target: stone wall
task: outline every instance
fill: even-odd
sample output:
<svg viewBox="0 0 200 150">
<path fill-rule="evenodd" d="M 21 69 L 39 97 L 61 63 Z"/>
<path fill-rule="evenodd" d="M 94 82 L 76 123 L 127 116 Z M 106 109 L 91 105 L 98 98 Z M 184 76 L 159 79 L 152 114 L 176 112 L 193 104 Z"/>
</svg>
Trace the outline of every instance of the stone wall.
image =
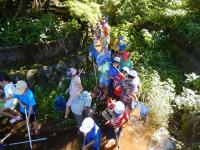
<svg viewBox="0 0 200 150">
<path fill-rule="evenodd" d="M 78 33 L 74 35 L 73 35 L 69 38 L 65 40 L 56 41 L 52 41 L 45 43 L 34 43 L 29 45 L 19 46 L 8 47 L 0 48 L 0 68 L 5 68 L 9 67 L 22 66 L 30 64 L 39 63 L 47 63 L 53 60 L 53 59 L 57 59 L 66 56 L 70 53 L 73 53 L 81 48 L 81 41 L 83 41 L 83 35 L 82 33 Z"/>
</svg>

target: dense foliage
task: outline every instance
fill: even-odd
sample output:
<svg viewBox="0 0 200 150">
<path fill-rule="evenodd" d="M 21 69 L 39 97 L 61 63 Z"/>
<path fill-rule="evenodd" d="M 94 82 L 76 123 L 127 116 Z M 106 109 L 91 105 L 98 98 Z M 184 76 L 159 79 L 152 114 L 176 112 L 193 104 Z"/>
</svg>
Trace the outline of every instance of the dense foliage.
<svg viewBox="0 0 200 150">
<path fill-rule="evenodd" d="M 142 83 L 140 99 L 144 101 L 151 109 L 152 120 L 159 126 L 169 126 L 169 117 L 172 121 L 176 120 L 181 127 L 182 122 L 178 122 L 182 115 L 186 115 L 194 117 L 198 116 L 200 105 L 199 99 L 200 83 L 200 76 L 192 74 L 185 80 L 184 76 L 180 71 L 173 63 L 171 50 L 174 51 L 174 45 L 180 49 L 190 52 L 193 48 L 195 43 L 199 43 L 200 31 L 200 0 L 111 0 L 100 0 L 96 1 L 92 0 L 83 0 L 79 1 L 67 0 L 61 0 L 62 2 L 56 5 L 63 8 L 70 13 L 71 18 L 76 18 L 67 23 L 62 21 L 60 18 L 53 15 L 44 15 L 32 18 L 28 17 L 22 18 L 14 18 L 2 21 L 0 29 L 0 46 L 4 46 L 24 44 L 32 42 L 44 42 L 53 39 L 61 39 L 66 37 L 72 32 L 80 29 L 80 25 L 75 20 L 82 22 L 88 22 L 92 25 L 95 24 L 97 19 L 101 17 L 101 12 L 109 17 L 109 22 L 112 26 L 111 39 L 117 38 L 119 35 L 123 35 L 128 43 L 128 50 L 132 52 L 131 57 L 135 64 L 134 67 L 139 73 Z M 37 96 L 39 100 L 39 111 L 42 117 L 46 116 L 47 118 L 60 119 L 63 114 L 58 114 L 53 111 L 53 98 L 61 91 L 53 91 L 49 90 L 47 93 L 43 93 L 41 89 L 36 89 Z M 87 82 L 86 89 L 95 83 L 89 80 L 82 79 Z M 175 113 L 179 114 L 179 111 L 181 115 L 174 119 Z M 185 138 L 181 136 L 179 140 L 185 141 Z M 99 5 L 103 4 L 101 11 Z"/>
<path fill-rule="evenodd" d="M 136 1 L 130 0 L 124 1 L 122 0 L 123 5 L 119 8 L 117 13 L 115 13 L 115 20 L 110 20 L 117 24 L 111 35 L 117 36 L 121 34 L 127 37 L 126 41 L 129 41 L 129 49 L 132 53 L 132 58 L 135 63 L 135 69 L 141 73 L 139 73 L 142 80 L 142 85 L 141 100 L 145 100 L 150 107 L 155 123 L 160 126 L 168 126 L 170 121 L 172 126 L 180 125 L 175 129 L 170 127 L 170 129 L 177 139 L 185 143 L 186 141 L 185 135 L 177 134 L 182 132 L 182 130 L 189 126 L 191 118 L 192 116 L 194 118 L 198 116 L 200 103 L 199 100 L 199 95 L 194 90 L 199 91 L 199 78 L 198 76 L 194 79 L 189 78 L 185 83 L 184 75 L 179 70 L 173 63 L 171 53 L 175 45 L 181 49 L 188 50 L 192 49 L 193 44 L 198 41 L 200 20 L 199 19 L 199 11 L 192 0 L 174 1 L 167 1 L 145 0 Z M 195 132 L 193 132 L 191 136 L 197 136 Z M 187 143 L 188 147 L 192 147 L 192 144 Z M 193 130 L 199 130 L 196 125 Z M 195 1 L 196 5 L 199 5 L 198 1 Z M 186 119 L 181 120 L 181 116 Z M 173 109 L 174 111 L 177 114 L 173 114 Z"/>
<path fill-rule="evenodd" d="M 36 42 L 45 42 L 56 39 L 64 39 L 68 37 L 71 34 L 77 31 L 79 31 L 80 27 L 81 27 L 76 20 L 72 20 L 68 22 L 64 22 L 60 17 L 52 14 L 39 14 L 32 17 L 28 17 L 14 18 L 9 20 L 5 22 L 2 22 L 0 26 L 0 46 L 25 45 L 23 44 L 26 44 Z"/>
<path fill-rule="evenodd" d="M 60 6 L 65 7 L 68 9 L 69 9 L 70 13 L 72 17 L 78 17 L 81 21 L 85 22 L 89 22 L 92 25 L 96 24 L 97 20 L 101 17 L 101 13 L 100 10 L 99 5 L 93 2 L 86 1 L 82 2 L 78 1 L 67 1 L 62 3 L 61 2 Z"/>
</svg>

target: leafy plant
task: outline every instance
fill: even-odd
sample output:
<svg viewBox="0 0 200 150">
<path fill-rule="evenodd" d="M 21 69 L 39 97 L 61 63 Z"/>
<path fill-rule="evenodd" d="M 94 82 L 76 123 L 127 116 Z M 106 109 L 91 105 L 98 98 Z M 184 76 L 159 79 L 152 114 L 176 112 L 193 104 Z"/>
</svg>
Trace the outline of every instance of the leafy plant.
<svg viewBox="0 0 200 150">
<path fill-rule="evenodd" d="M 196 73 L 191 73 L 193 74 L 187 74 L 189 75 L 186 74 L 187 79 L 186 80 L 186 85 L 190 88 L 198 91 L 199 93 L 200 91 L 200 76 L 195 74 Z"/>
<path fill-rule="evenodd" d="M 51 14 L 43 14 L 41 15 L 36 16 L 33 18 L 28 17 L 18 18 L 14 18 L 6 22 L 2 22 L 0 26 L 0 46 L 5 46 L 22 45 L 31 43 L 36 42 L 46 42 L 50 40 L 59 39 L 64 39 L 68 37 L 71 34 L 75 32 L 80 30 L 80 25 L 76 20 L 72 20 L 68 22 L 65 22 L 58 16 Z"/>
<path fill-rule="evenodd" d="M 63 6 L 67 8 L 68 9 L 69 9 L 71 16 L 75 17 L 73 18 L 78 18 L 82 21 L 84 22 L 88 22 L 92 25 L 95 25 L 96 24 L 98 19 L 102 16 L 101 15 L 100 9 L 98 4 L 93 2 L 87 1 L 79 2 L 81 1 L 75 1 L 69 0 L 71 1 L 67 1 L 60 4 L 63 8 Z"/>
</svg>

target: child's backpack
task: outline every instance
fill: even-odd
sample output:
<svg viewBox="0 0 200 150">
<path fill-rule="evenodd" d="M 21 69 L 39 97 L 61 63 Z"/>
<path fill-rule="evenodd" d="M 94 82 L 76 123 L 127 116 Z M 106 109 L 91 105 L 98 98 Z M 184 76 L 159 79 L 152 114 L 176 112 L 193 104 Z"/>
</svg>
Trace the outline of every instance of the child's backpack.
<svg viewBox="0 0 200 150">
<path fill-rule="evenodd" d="M 63 111 L 64 112 L 66 108 L 66 101 L 64 96 L 56 96 L 54 100 L 54 107 L 55 111 Z"/>
<path fill-rule="evenodd" d="M 150 111 L 148 107 L 141 103 L 139 104 L 140 110 L 140 115 L 143 117 L 147 116 L 149 112 Z"/>
<path fill-rule="evenodd" d="M 132 104 L 132 108 L 133 110 L 137 108 L 141 109 L 140 110 L 140 116 L 143 117 L 147 116 L 149 112 L 150 111 L 148 107 L 141 103 L 137 101 L 133 101 Z"/>
</svg>

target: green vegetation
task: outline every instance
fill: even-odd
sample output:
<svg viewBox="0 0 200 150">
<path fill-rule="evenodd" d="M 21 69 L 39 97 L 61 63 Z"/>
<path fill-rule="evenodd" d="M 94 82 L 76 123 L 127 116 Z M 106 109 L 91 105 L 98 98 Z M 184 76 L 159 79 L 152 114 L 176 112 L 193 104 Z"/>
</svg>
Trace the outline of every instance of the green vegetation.
<svg viewBox="0 0 200 150">
<path fill-rule="evenodd" d="M 186 127 L 188 127 L 191 122 L 191 118 L 195 118 L 198 116 L 200 103 L 199 100 L 199 96 L 194 90 L 199 91 L 199 76 L 192 80 L 188 79 L 186 84 L 184 81 L 184 76 L 177 67 L 173 65 L 171 50 L 173 52 L 174 44 L 178 47 L 183 48 L 189 51 L 194 43 L 198 41 L 199 33 L 199 26 L 200 22 L 199 17 L 199 9 L 194 9 L 195 5 L 190 5 L 192 4 L 190 0 L 184 1 L 173 1 L 135 0 L 120 1 L 123 3 L 111 21 L 115 26 L 111 35 L 117 36 L 121 34 L 125 36 L 129 44 L 129 49 L 132 53 L 132 59 L 136 65 L 135 69 L 139 72 L 142 82 L 141 100 L 145 101 L 150 106 L 152 118 L 158 126 L 168 126 L 169 129 L 177 139 L 186 144 L 186 138 L 187 134 L 181 134 Z M 198 126 L 194 126 L 193 131 L 198 130 Z M 190 135 L 194 137 L 198 134 L 194 132 Z M 192 147 L 192 141 L 186 146 Z M 175 124 L 180 125 L 176 129 L 174 128 Z M 187 88 L 192 88 L 192 90 Z"/>
<path fill-rule="evenodd" d="M 196 73 L 193 73 L 185 76 L 187 77 L 186 81 L 186 85 L 190 88 L 198 91 L 199 93 L 200 91 L 200 76 L 195 74 Z"/>
<path fill-rule="evenodd" d="M 61 89 L 55 89 L 55 86 L 54 88 L 44 89 L 44 88 L 39 86 L 35 86 L 34 89 L 35 97 L 37 101 L 38 120 L 41 122 L 43 122 L 47 120 L 53 120 L 59 125 L 61 120 L 63 120 L 63 112 L 56 112 L 54 109 L 54 100 L 56 96 L 61 95 L 65 96 L 66 100 L 69 98 L 69 94 L 65 94 L 65 92 L 67 89 L 69 85 L 69 80 L 65 80 L 64 83 L 64 87 Z M 83 87 L 85 87 L 85 90 L 89 90 L 88 91 L 92 90 L 95 86 L 95 81 L 94 74 L 85 75 L 83 74 L 82 73 L 81 78 Z M 71 119 L 66 121 L 66 119 L 64 122 L 67 127 L 72 127 L 70 126 L 74 125 L 75 121 L 73 117 L 73 115 Z"/>
<path fill-rule="evenodd" d="M 46 42 L 51 40 L 60 39 L 64 39 L 68 37 L 71 34 L 75 32 L 80 30 L 81 25 L 75 20 L 72 20 L 68 22 L 64 22 L 60 17 L 52 14 L 38 14 L 32 17 L 28 17 L 14 18 L 9 20 L 5 22 L 2 21 L 1 25 L 0 26 L 0 46 L 5 46 L 22 45 L 31 43 L 36 42 Z"/>
<path fill-rule="evenodd" d="M 180 135 L 175 138 L 183 142 L 187 142 L 184 136 L 174 133 L 175 128 L 170 128 L 169 125 L 174 126 L 174 119 L 180 126 L 176 132 L 181 132 L 180 130 L 187 126 L 181 120 L 187 121 L 189 115 L 194 118 L 198 116 L 200 105 L 199 99 L 200 83 L 200 76 L 192 74 L 185 80 L 184 74 L 173 64 L 172 53 L 174 49 L 174 45 L 180 49 L 190 52 L 194 47 L 194 44 L 199 42 L 200 32 L 200 0 L 110 0 L 99 1 L 89 0 L 76 1 L 70 0 L 64 0 L 56 5 L 69 12 L 71 18 L 69 22 L 64 22 L 61 18 L 56 15 L 49 14 L 39 15 L 35 15 L 35 17 L 14 17 L 1 21 L 0 32 L 0 46 L 20 45 L 35 42 L 45 42 L 54 39 L 63 39 L 72 33 L 80 29 L 81 25 L 78 23 L 90 23 L 90 25 L 94 25 L 99 17 L 101 17 L 101 13 L 110 17 L 109 23 L 112 24 L 111 39 L 117 38 L 120 34 L 124 36 L 129 45 L 128 49 L 131 53 L 131 58 L 135 64 L 135 68 L 139 73 L 142 83 L 142 89 L 140 99 L 150 106 L 155 125 L 168 127 L 175 135 Z M 57 95 L 64 92 L 49 89 L 45 94 L 42 89 L 36 87 L 36 96 L 38 100 L 38 109 L 41 120 L 44 116 L 50 118 L 57 120 L 61 119 L 62 114 L 54 113 L 53 106 L 53 98 Z M 87 77 L 82 78 L 85 89 L 91 89 L 94 84 L 93 76 L 92 81 Z M 102 10 L 100 11 L 99 4 L 103 4 Z M 186 118 L 182 120 L 179 118 Z M 191 145 L 187 147 L 193 147 Z M 196 133 L 194 132 L 192 136 Z"/>
<path fill-rule="evenodd" d="M 67 1 L 65 2 L 60 4 L 60 6 L 65 7 L 68 9 L 69 9 L 70 13 L 72 17 L 77 17 L 83 22 L 88 22 L 92 25 L 95 25 L 98 19 L 99 18 L 101 17 L 101 13 L 100 10 L 99 5 L 93 2 L 85 1 L 82 2 L 78 1 Z"/>
</svg>

